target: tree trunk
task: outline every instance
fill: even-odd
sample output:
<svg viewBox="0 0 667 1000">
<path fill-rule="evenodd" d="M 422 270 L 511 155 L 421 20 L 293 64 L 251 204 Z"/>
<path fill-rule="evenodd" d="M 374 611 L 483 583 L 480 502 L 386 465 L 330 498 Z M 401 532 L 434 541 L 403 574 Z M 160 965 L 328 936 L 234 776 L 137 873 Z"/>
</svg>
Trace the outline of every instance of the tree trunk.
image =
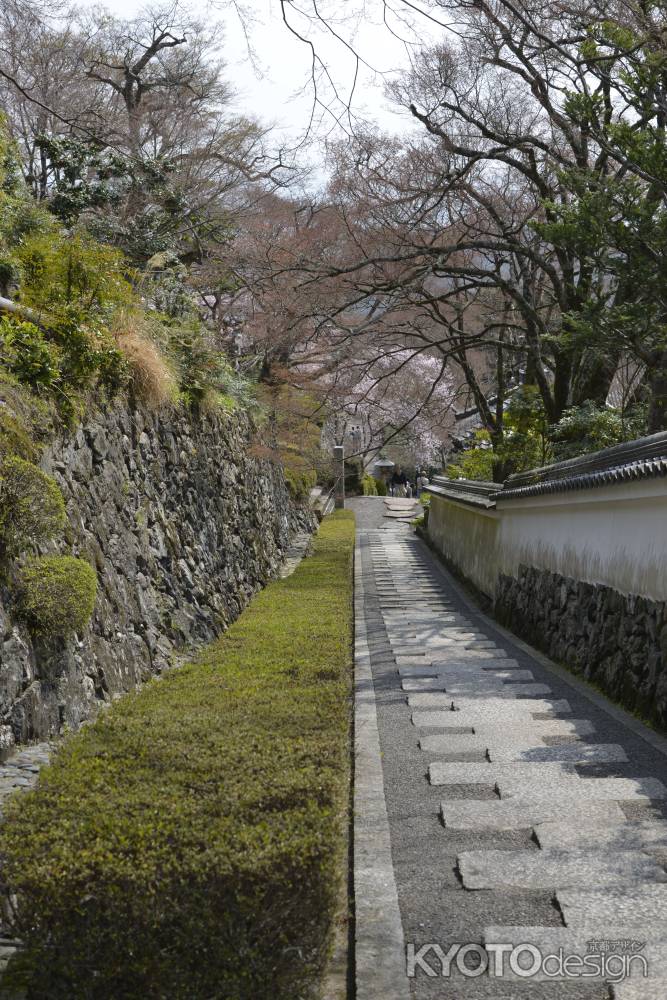
<svg viewBox="0 0 667 1000">
<path fill-rule="evenodd" d="M 620 361 L 620 351 L 615 351 L 611 357 L 602 358 L 585 351 L 581 359 L 573 387 L 572 401 L 574 406 L 579 406 L 589 400 L 600 406 L 604 406 Z"/>
<path fill-rule="evenodd" d="M 549 414 L 550 422 L 554 423 L 558 421 L 571 403 L 571 394 L 572 362 L 571 357 L 568 353 L 557 351 L 555 355 L 555 366 L 553 390 L 554 404 L 554 415 Z"/>
<path fill-rule="evenodd" d="M 648 381 L 650 392 L 650 400 L 648 424 L 649 434 L 667 430 L 667 349 L 659 352 L 656 364 L 651 366 L 648 376 Z"/>
</svg>

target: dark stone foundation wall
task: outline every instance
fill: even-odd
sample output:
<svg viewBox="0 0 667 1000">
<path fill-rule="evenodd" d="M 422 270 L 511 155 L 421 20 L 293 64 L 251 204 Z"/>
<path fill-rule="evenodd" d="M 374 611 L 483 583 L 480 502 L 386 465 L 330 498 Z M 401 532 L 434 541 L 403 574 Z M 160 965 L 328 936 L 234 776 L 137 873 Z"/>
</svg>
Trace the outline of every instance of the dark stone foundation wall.
<svg viewBox="0 0 667 1000">
<path fill-rule="evenodd" d="M 48 737 L 94 716 L 100 708 L 173 664 L 179 654 L 220 634 L 277 569 L 296 530 L 314 530 L 313 514 L 292 504 L 281 467 L 253 455 L 253 428 L 244 415 L 210 414 L 195 418 L 182 408 L 153 411 L 124 401 L 89 415 L 77 429 L 52 443 L 44 455 L 41 466 L 58 481 L 66 502 L 69 523 L 64 538 L 48 550 L 86 558 L 97 572 L 98 590 L 94 617 L 83 633 L 67 639 L 35 642 L 14 614 L 12 590 L 7 581 L 0 582 L 0 735 L 3 745 Z"/>
<path fill-rule="evenodd" d="M 598 685 L 603 691 L 629 709 L 637 711 L 663 728 L 667 728 L 667 604 L 634 595 L 625 595 L 606 586 L 585 583 L 530 566 L 520 566 L 518 577 L 500 575 L 496 592 L 495 615 L 501 623 L 558 662 Z"/>
</svg>

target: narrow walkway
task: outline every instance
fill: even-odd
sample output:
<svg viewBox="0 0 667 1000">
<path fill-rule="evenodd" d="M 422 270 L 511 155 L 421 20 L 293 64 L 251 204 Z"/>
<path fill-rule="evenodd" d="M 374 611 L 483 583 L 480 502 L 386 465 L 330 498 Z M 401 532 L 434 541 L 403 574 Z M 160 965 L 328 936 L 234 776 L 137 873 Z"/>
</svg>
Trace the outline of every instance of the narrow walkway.
<svg viewBox="0 0 667 1000">
<path fill-rule="evenodd" d="M 382 880 L 386 899 L 397 896 L 403 940 L 414 974 L 394 982 L 390 997 L 373 968 L 396 967 L 396 934 L 373 937 L 374 926 L 366 918 L 373 873 L 357 864 L 357 963 L 360 1000 L 389 1000 L 411 996 L 423 1000 L 522 1000 L 666 1000 L 667 988 L 667 757 L 655 735 L 628 717 L 625 721 L 601 698 L 548 666 L 477 610 L 409 527 L 382 520 L 382 501 L 367 499 L 350 502 L 358 519 L 357 613 L 370 665 L 375 706 L 383 788 L 368 789 L 367 763 L 357 766 L 357 821 L 361 829 L 384 791 L 393 876 Z M 621 957 L 599 975 L 581 976 L 521 975 L 545 955 L 637 952 L 641 942 L 651 978 L 642 978 L 642 962 Z M 442 976 L 442 957 L 454 943 L 487 946 L 502 975 L 464 976 L 453 959 L 450 975 Z M 512 960 L 492 949 L 494 945 L 533 945 Z M 473 947 L 463 965 L 478 969 L 481 956 Z M 614 986 L 612 979 L 629 963 L 631 978 Z M 599 947 L 596 941 L 627 942 Z M 368 716 L 367 698 L 359 711 Z"/>
</svg>

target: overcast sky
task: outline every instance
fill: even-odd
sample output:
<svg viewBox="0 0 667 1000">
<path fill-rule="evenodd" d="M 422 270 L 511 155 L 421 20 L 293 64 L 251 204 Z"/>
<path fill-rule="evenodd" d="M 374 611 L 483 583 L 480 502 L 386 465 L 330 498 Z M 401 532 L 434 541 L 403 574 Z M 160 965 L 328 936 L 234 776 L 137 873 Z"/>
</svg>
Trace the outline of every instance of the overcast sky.
<svg viewBox="0 0 667 1000">
<path fill-rule="evenodd" d="M 225 40 L 222 55 L 227 65 L 227 77 L 237 89 L 239 108 L 279 128 L 291 142 L 298 139 L 307 127 L 312 108 L 312 89 L 309 85 L 310 71 L 310 53 L 307 47 L 290 33 L 283 23 L 278 0 L 243 0 L 254 18 L 249 27 L 255 65 L 249 53 L 242 28 L 236 15 L 213 3 L 200 0 L 190 3 L 186 1 L 182 6 L 206 19 L 221 21 L 225 27 Z M 366 18 L 356 22 L 349 17 L 336 26 L 372 66 L 361 66 L 354 101 L 354 110 L 385 130 L 399 134 L 413 127 L 410 116 L 393 109 L 383 96 L 384 77 L 410 65 L 409 45 L 404 44 L 382 24 L 383 0 L 366 0 Z M 326 34 L 325 30 L 315 31 L 305 24 L 295 26 L 310 32 L 319 52 L 335 73 L 335 82 L 341 94 L 347 95 L 354 78 L 354 61 L 343 45 Z M 144 4 L 133 0 L 116 0 L 103 5 L 118 17 L 134 17 L 140 12 Z M 421 40 L 427 43 L 439 39 L 442 30 L 424 19 L 418 19 Z M 320 138 L 336 128 L 333 118 L 324 111 L 317 128 Z M 355 10 L 355 0 L 340 0 L 339 8 L 347 14 Z M 411 35 L 405 25 L 394 24 L 396 32 L 408 41 Z M 82 7 L 100 6 L 93 0 L 77 0 Z"/>
</svg>

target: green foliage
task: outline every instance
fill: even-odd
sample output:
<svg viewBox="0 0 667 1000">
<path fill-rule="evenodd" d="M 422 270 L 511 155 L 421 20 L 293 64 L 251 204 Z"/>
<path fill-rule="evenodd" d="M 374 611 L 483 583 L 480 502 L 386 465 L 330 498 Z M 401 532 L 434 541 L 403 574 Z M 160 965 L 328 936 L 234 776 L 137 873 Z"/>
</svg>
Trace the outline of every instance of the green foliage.
<svg viewBox="0 0 667 1000">
<path fill-rule="evenodd" d="M 548 439 L 548 422 L 541 395 L 536 387 L 531 385 L 524 385 L 511 397 L 504 415 L 502 444 L 496 449 L 497 460 L 501 464 L 503 478 L 514 473 L 545 465 L 549 460 L 551 455 Z"/>
<path fill-rule="evenodd" d="M 91 389 L 100 388 L 109 396 L 128 385 L 142 360 L 135 337 L 129 359 L 110 333 L 124 313 L 142 314 L 154 340 L 152 370 L 176 370 L 183 400 L 193 406 L 212 405 L 251 408 L 255 405 L 254 385 L 235 371 L 199 319 L 191 291 L 185 286 L 186 269 L 173 251 L 174 234 L 182 217 L 177 194 L 169 188 L 168 179 L 173 167 L 164 163 L 130 164 L 109 151 L 80 139 L 41 137 L 39 142 L 55 169 L 54 192 L 50 204 L 53 215 L 33 205 L 22 178 L 19 157 L 0 118 L 0 292 L 31 311 L 30 322 L 12 317 L 0 318 L 0 353 L 4 370 L 41 395 L 56 400 L 62 416 L 69 420 L 83 408 L 83 401 Z M 148 209 L 123 222 L 111 212 L 137 185 L 153 199 Z M 131 265 L 152 261 L 142 287 L 136 290 L 138 276 Z M 124 228 L 124 240 L 107 227 Z M 166 363 L 160 367 L 156 351 L 163 353 Z"/>
<path fill-rule="evenodd" d="M 35 389 L 41 388 L 51 390 L 57 385 L 60 375 L 60 354 L 54 344 L 47 341 L 42 331 L 32 323 L 18 321 L 5 317 L 0 317 L 0 344 L 4 366 L 23 383 Z"/>
<path fill-rule="evenodd" d="M 83 212 L 92 209 L 118 209 L 131 182 L 132 170 L 137 168 L 130 158 L 76 136 L 53 136 L 43 135 L 38 138 L 38 145 L 41 151 L 50 161 L 53 168 L 54 188 L 49 201 L 49 210 L 68 226 L 73 225 Z"/>
<path fill-rule="evenodd" d="M 30 323 L 3 317 L 0 321 L 0 345 L 6 370 L 32 389 L 53 395 L 64 414 L 68 416 L 76 409 L 73 394 L 84 391 L 95 382 L 112 395 L 125 384 L 128 376 L 128 362 L 106 330 L 87 330 L 74 319 L 59 322 L 47 332 Z"/>
<path fill-rule="evenodd" d="M 0 465 L 7 457 L 14 456 L 31 461 L 36 457 L 37 451 L 29 431 L 21 420 L 11 413 L 3 406 L 0 410 Z"/>
<path fill-rule="evenodd" d="M 20 155 L 15 143 L 10 135 L 5 115 L 0 113 L 0 194 L 6 198 L 19 198 L 25 195 L 25 187 L 22 173 Z"/>
<path fill-rule="evenodd" d="M 607 407 L 598 407 L 590 401 L 579 407 L 574 407 L 567 410 L 559 422 L 550 429 L 549 436 L 553 446 L 553 456 L 556 461 L 560 461 L 597 451 L 640 436 L 645 432 L 646 415 L 640 409 L 625 417 L 618 410 Z"/>
<path fill-rule="evenodd" d="M 67 232 L 54 224 L 46 230 L 27 237 L 16 251 L 21 270 L 21 301 L 27 305 L 68 321 L 77 320 L 81 322 L 94 316 L 107 316 L 115 308 L 132 305 L 135 294 L 129 279 L 129 269 L 125 257 L 117 249 L 98 243 L 84 231 Z"/>
<path fill-rule="evenodd" d="M 157 339 L 177 372 L 182 395 L 190 404 L 199 405 L 216 396 L 228 399 L 246 408 L 250 408 L 255 401 L 252 383 L 234 371 L 225 355 L 212 344 L 210 333 L 196 317 L 170 321 L 166 318 L 157 332 Z"/>
<path fill-rule="evenodd" d="M 449 463 L 445 471 L 448 478 L 453 479 L 463 478 L 482 482 L 483 481 L 489 482 L 493 481 L 494 456 L 488 433 L 484 431 L 477 431 L 475 435 L 478 445 L 459 454 L 454 462 Z"/>
<path fill-rule="evenodd" d="M 88 328 L 80 324 L 76 318 L 72 317 L 55 327 L 52 334 L 60 353 L 60 378 L 61 388 L 64 393 L 83 391 L 96 382 L 105 390 L 112 395 L 125 385 L 128 377 L 128 368 L 127 361 L 109 333 L 105 328 Z"/>
<path fill-rule="evenodd" d="M 378 496 L 377 481 L 369 474 L 364 474 L 362 478 L 362 490 L 364 496 Z"/>
<path fill-rule="evenodd" d="M 314 487 L 317 481 L 317 473 L 313 470 L 286 466 L 284 469 L 285 479 L 290 495 L 295 502 L 300 503 L 306 503 L 310 497 L 310 492 Z"/>
<path fill-rule="evenodd" d="M 12 555 L 24 549 L 30 544 L 46 541 L 63 529 L 66 519 L 65 507 L 62 495 L 55 481 L 35 465 L 17 456 L 9 456 L 0 463 L 0 541 L 6 554 Z"/>
<path fill-rule="evenodd" d="M 449 478 L 463 478 L 490 482 L 505 478 L 510 474 L 545 465 L 551 455 L 548 434 L 548 424 L 541 396 L 535 386 L 525 385 L 513 395 L 506 408 L 503 418 L 503 434 L 500 441 L 494 441 L 494 448 L 489 433 L 483 430 L 475 432 L 476 446 L 462 453 L 456 461 L 448 466 L 446 473 Z"/>
<path fill-rule="evenodd" d="M 18 907 L 12 930 L 24 943 L 23 954 L 10 967 L 11 984 L 45 1000 L 65 997 L 190 1000 L 196 997 L 291 1000 L 308 995 L 321 964 L 338 894 L 347 823 L 351 674 L 353 517 L 346 511 L 325 519 L 310 556 L 289 578 L 273 583 L 260 593 L 220 641 L 205 649 L 196 662 L 175 670 L 117 702 L 92 725 L 69 737 L 49 767 L 42 770 L 38 788 L 15 797 L 5 806 L 0 838 L 3 878 L 17 895 Z"/>
<path fill-rule="evenodd" d="M 135 265 L 143 265 L 156 254 L 173 251 L 183 236 L 183 219 L 188 210 L 182 193 L 172 184 L 176 164 L 163 158 L 130 158 L 78 136 L 55 137 L 42 135 L 37 142 L 54 168 L 54 186 L 49 203 L 49 210 L 69 227 L 83 217 L 94 238 L 120 249 Z M 131 213 L 122 210 L 130 201 L 136 206 Z"/>
<path fill-rule="evenodd" d="M 667 220 L 664 195 L 667 184 L 667 143 L 660 97 L 666 65 L 664 40 L 649 11 L 663 13 L 662 4 L 647 5 L 642 30 L 609 21 L 593 24 L 581 50 L 599 84 L 585 94 L 568 94 L 563 109 L 573 123 L 605 150 L 605 156 L 586 171 L 574 166 L 560 172 L 560 197 L 545 203 L 546 221 L 534 228 L 556 247 L 578 258 L 580 264 L 572 270 L 567 291 L 574 306 L 564 320 L 558 347 L 562 352 L 591 354 L 595 361 L 603 360 L 612 370 L 622 355 L 630 356 L 643 368 L 652 403 L 648 414 L 649 431 L 667 427 L 667 399 L 664 388 L 667 377 Z M 613 99 L 614 91 L 624 94 L 620 106 Z"/>
<path fill-rule="evenodd" d="M 363 467 L 360 458 L 351 458 L 344 461 L 345 489 L 345 493 L 350 496 L 357 495 L 362 495 L 362 489 Z"/>
<path fill-rule="evenodd" d="M 49 556 L 30 559 L 21 570 L 18 603 L 21 614 L 35 635 L 64 637 L 73 632 L 81 631 L 88 623 L 93 614 L 97 589 L 97 576 L 91 565 L 85 560 L 69 556 Z"/>
<path fill-rule="evenodd" d="M 388 494 L 388 490 L 386 482 L 380 478 L 375 478 L 375 483 L 377 495 L 385 498 Z"/>
<path fill-rule="evenodd" d="M 20 156 L 14 142 L 10 137 L 5 118 L 0 112 L 0 294 L 7 296 L 11 287 L 19 278 L 19 265 L 15 252 L 24 237 L 48 222 L 48 214 L 32 202 L 23 180 Z"/>
<path fill-rule="evenodd" d="M 187 283 L 187 269 L 173 251 L 164 251 L 153 255 L 146 263 L 146 269 L 142 275 L 141 286 L 142 293 L 150 298 L 156 310 L 173 320 L 196 316 L 196 303 L 192 290 Z"/>
</svg>

